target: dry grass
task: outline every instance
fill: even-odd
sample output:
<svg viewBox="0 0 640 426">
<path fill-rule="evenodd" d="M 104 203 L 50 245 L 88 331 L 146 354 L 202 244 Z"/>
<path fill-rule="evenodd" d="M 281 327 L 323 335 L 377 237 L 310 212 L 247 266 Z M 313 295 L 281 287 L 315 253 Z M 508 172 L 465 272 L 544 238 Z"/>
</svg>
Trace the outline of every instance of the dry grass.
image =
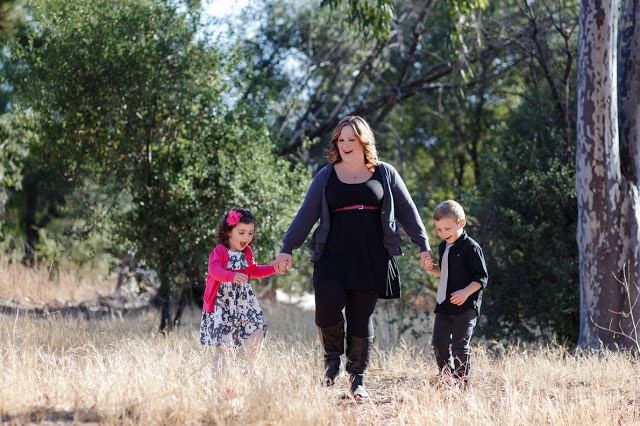
<svg viewBox="0 0 640 426">
<path fill-rule="evenodd" d="M 209 366 L 211 351 L 198 343 L 199 310 L 191 310 L 179 330 L 165 337 L 157 335 L 158 313 L 150 312 L 138 316 L 90 321 L 53 316 L 35 316 L 24 313 L 0 316 L 0 420 L 5 424 L 64 424 L 173 425 L 177 424 L 264 425 L 621 425 L 640 424 L 640 373 L 637 360 L 626 354 L 614 354 L 606 358 L 570 356 L 562 347 L 531 348 L 519 345 L 510 346 L 482 343 L 474 346 L 471 389 L 466 392 L 439 388 L 434 384 L 435 368 L 430 348 L 424 344 L 393 344 L 383 336 L 378 340 L 366 381 L 373 398 L 370 403 L 357 404 L 347 396 L 348 381 L 344 377 L 331 389 L 322 388 L 316 384 L 321 371 L 320 354 L 312 313 L 284 305 L 273 305 L 263 302 L 271 327 L 259 363 L 263 376 L 257 379 L 243 378 L 240 358 L 224 379 L 213 380 Z"/>
<path fill-rule="evenodd" d="M 83 268 L 72 264 L 59 264 L 55 262 L 47 264 L 40 263 L 31 268 L 26 268 L 18 261 L 5 256 L 0 256 L 0 300 L 4 298 L 25 299 L 37 302 L 53 300 L 71 300 L 86 299 L 107 294 L 115 287 L 117 276 L 109 273 L 106 267 L 97 268 L 89 266 Z"/>
</svg>

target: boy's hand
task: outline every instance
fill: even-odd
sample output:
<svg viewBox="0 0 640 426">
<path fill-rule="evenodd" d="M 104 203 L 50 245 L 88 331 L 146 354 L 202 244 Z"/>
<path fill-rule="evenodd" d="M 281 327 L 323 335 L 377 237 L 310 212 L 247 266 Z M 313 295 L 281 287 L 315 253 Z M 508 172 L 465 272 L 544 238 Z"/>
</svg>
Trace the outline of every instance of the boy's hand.
<svg viewBox="0 0 640 426">
<path fill-rule="evenodd" d="M 428 271 L 432 271 L 434 267 L 434 259 L 433 254 L 430 250 L 426 252 L 421 252 L 421 257 L 420 264 L 424 269 Z"/>
<path fill-rule="evenodd" d="M 451 294 L 450 300 L 452 304 L 459 306 L 465 303 L 469 296 L 470 296 L 474 293 L 482 288 L 482 284 L 478 282 L 473 281 L 464 288 L 456 291 Z"/>
<path fill-rule="evenodd" d="M 432 258 L 428 258 L 425 262 L 423 268 L 428 271 L 433 271 L 435 264 Z"/>
<path fill-rule="evenodd" d="M 458 306 L 462 305 L 467 300 L 468 296 L 465 289 L 461 289 L 461 290 L 456 291 L 451 294 L 450 299 L 451 303 Z"/>
</svg>

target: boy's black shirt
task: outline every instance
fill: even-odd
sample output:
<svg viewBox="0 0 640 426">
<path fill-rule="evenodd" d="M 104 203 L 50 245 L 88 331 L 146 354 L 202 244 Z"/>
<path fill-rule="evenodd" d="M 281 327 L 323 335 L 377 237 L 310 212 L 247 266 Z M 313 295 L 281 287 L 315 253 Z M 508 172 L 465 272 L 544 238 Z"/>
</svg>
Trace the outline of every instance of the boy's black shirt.
<svg viewBox="0 0 640 426">
<path fill-rule="evenodd" d="M 488 275 L 483 253 L 481 248 L 477 242 L 468 236 L 466 230 L 463 230 L 463 234 L 457 239 L 449 249 L 448 260 L 448 271 L 447 294 L 444 302 L 436 305 L 435 312 L 456 315 L 461 313 L 470 308 L 474 308 L 479 316 L 483 290 L 486 286 L 488 281 Z M 468 297 L 464 304 L 460 306 L 452 304 L 450 300 L 451 293 L 464 288 L 473 281 L 480 282 L 483 288 Z M 439 246 L 440 264 L 441 265 L 443 255 L 446 248 L 446 242 L 442 241 Z"/>
</svg>

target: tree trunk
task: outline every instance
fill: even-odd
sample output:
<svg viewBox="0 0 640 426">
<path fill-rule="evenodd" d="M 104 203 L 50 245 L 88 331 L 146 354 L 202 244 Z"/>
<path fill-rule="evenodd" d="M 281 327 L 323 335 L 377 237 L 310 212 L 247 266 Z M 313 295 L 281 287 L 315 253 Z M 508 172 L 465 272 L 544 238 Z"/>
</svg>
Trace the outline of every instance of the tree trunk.
<svg viewBox="0 0 640 426">
<path fill-rule="evenodd" d="M 638 199 L 635 184 L 622 174 L 623 152 L 619 136 L 619 128 L 626 129 L 629 122 L 619 124 L 618 103 L 618 64 L 617 59 L 619 14 L 617 0 L 582 0 L 580 17 L 576 170 L 578 207 L 577 239 L 578 243 L 581 305 L 579 347 L 586 349 L 616 349 L 637 348 L 637 331 L 634 326 L 635 318 L 640 312 L 637 306 L 632 309 L 637 292 L 629 278 L 637 276 L 637 259 Z M 628 59 L 621 60 L 620 65 L 631 71 Z M 637 134 L 637 123 L 632 126 Z M 632 96 L 637 102 L 637 93 Z"/>
<path fill-rule="evenodd" d="M 623 300 L 623 312 L 631 314 L 628 318 L 623 319 L 622 327 L 625 335 L 630 336 L 636 350 L 640 349 L 637 326 L 640 320 L 640 283 L 638 279 L 640 275 L 640 198 L 638 184 L 640 161 L 640 30 L 640 5 L 638 0 L 623 0 L 621 9 L 618 64 L 618 78 L 619 132 L 621 152 L 623 203 L 621 208 L 622 214 L 622 234 L 623 240 L 622 255 L 625 268 L 625 296 Z"/>
<path fill-rule="evenodd" d="M 24 184 L 23 189 L 26 200 L 23 220 L 26 228 L 26 238 L 25 261 L 29 266 L 33 266 L 35 261 L 35 250 L 38 240 L 38 231 L 36 227 L 37 199 L 38 201 L 38 188 L 37 183 L 29 181 Z"/>
<path fill-rule="evenodd" d="M 160 282 L 160 286 L 158 291 L 157 298 L 161 314 L 161 318 L 159 330 L 162 333 L 166 333 L 173 330 L 173 323 L 171 315 L 172 309 L 172 294 L 170 281 L 166 278 L 166 274 L 159 274 Z"/>
</svg>

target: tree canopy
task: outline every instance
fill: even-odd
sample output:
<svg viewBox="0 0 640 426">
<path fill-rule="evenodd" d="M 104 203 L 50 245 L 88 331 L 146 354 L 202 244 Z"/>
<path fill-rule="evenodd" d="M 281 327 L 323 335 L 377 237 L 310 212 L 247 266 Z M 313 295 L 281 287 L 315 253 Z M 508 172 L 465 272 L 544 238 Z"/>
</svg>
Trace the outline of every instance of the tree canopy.
<svg viewBox="0 0 640 426">
<path fill-rule="evenodd" d="M 338 1 L 304 2 L 273 0 L 249 4 L 238 23 L 202 19 L 198 2 L 161 0 L 93 1 L 30 0 L 25 4 L 29 20 L 9 43 L 4 75 L 10 83 L 11 109 L 5 116 L 5 141 L 13 148 L 2 157 L 8 198 L 3 230 L 6 235 L 23 235 L 35 248 L 45 239 L 107 232 L 110 244 L 122 251 L 133 243 L 142 257 L 159 272 L 163 283 L 164 313 L 161 327 L 171 327 L 169 292 L 202 282 L 216 220 L 231 206 L 251 207 L 260 222 L 258 256 L 268 262 L 302 198 L 312 173 L 325 163 L 329 135 L 340 116 L 362 114 L 375 128 L 381 158 L 394 164 L 405 178 L 435 245 L 437 240 L 430 218 L 435 204 L 450 197 L 459 200 L 469 213 L 468 229 L 484 248 L 491 276 L 478 332 L 492 338 L 558 339 L 575 343 L 579 317 L 575 193 L 575 102 L 578 1 L 545 0 L 520 4 L 506 0 L 438 2 Z M 406 297 L 392 309 L 403 309 L 416 298 L 432 298 L 437 283 L 412 261 L 412 247 L 400 261 Z M 399 311 L 393 314 L 405 321 L 402 331 L 429 313 L 425 309 L 410 318 Z M 296 262 L 300 267 L 295 278 L 305 283 L 310 273 L 307 262 Z M 65 221 L 64 231 L 55 233 L 53 225 Z"/>
<path fill-rule="evenodd" d="M 287 211 L 279 206 L 300 195 L 299 183 L 303 173 L 276 156 L 265 124 L 239 105 L 234 109 L 227 98 L 235 80 L 229 78 L 235 57 L 224 57 L 204 39 L 197 12 L 182 10 L 172 2 L 139 0 L 121 3 L 116 7 L 109 1 L 80 1 L 70 4 L 57 0 L 27 3 L 34 24 L 10 48 L 19 67 L 13 78 L 14 124 L 34 131 L 37 136 L 28 144 L 30 168 L 26 170 L 24 180 L 33 182 L 29 192 L 32 197 L 44 197 L 48 189 L 54 189 L 57 205 L 64 205 L 71 191 L 93 183 L 110 198 L 101 218 L 111 223 L 117 242 L 134 244 L 138 254 L 159 274 L 164 312 L 161 328 L 171 328 L 169 296 L 176 283 L 187 281 L 194 285 L 206 278 L 206 261 L 212 246 L 216 221 L 232 206 L 251 208 L 260 219 L 264 235 L 260 240 L 267 248 L 274 246 L 274 237 L 286 219 Z M 86 197 L 84 208 L 89 215 L 94 211 L 90 197 Z"/>
</svg>

